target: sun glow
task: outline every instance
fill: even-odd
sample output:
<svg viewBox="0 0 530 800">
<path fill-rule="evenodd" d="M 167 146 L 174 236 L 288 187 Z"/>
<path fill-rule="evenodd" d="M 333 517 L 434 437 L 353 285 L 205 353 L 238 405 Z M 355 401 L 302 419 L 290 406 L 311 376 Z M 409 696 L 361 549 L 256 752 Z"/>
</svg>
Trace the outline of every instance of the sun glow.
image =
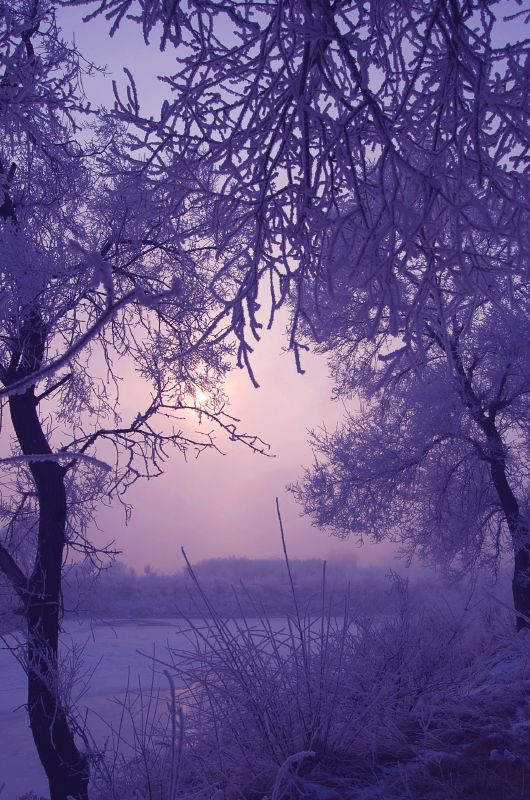
<svg viewBox="0 0 530 800">
<path fill-rule="evenodd" d="M 203 406 L 207 404 L 209 398 L 207 393 L 202 390 L 201 388 L 197 388 L 195 392 L 195 396 L 196 404 L 200 406 Z"/>
</svg>

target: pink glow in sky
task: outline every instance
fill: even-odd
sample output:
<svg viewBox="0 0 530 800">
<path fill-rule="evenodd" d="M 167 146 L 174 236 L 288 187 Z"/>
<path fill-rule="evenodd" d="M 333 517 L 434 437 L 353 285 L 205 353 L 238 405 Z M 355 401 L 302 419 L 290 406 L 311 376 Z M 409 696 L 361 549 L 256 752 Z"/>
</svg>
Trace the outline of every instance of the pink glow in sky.
<svg viewBox="0 0 530 800">
<path fill-rule="evenodd" d="M 293 557 L 352 558 L 357 555 L 360 563 L 389 563 L 393 558 L 389 544 L 358 546 L 354 540 L 344 542 L 312 527 L 284 487 L 301 475 L 303 465 L 311 462 L 312 454 L 307 442 L 306 431 L 323 423 L 333 426 L 342 414 L 343 406 L 330 400 L 331 387 L 324 358 L 315 356 L 306 358 L 307 374 L 297 375 L 292 354 L 281 352 L 281 328 L 267 335 L 257 348 L 255 362 L 260 388 L 254 389 L 245 371 L 236 370 L 229 376 L 226 387 L 231 400 L 231 412 L 241 419 L 241 430 L 257 434 L 270 443 L 274 458 L 263 457 L 238 444 L 227 442 L 220 433 L 217 440 L 225 455 L 207 451 L 197 459 L 191 458 L 186 462 L 178 452 L 168 461 L 164 476 L 151 481 L 138 483 L 126 497 L 135 509 L 128 527 L 124 527 L 122 511 L 117 507 L 102 512 L 98 518 L 104 542 L 112 537 L 123 552 L 121 559 L 138 570 L 148 563 L 155 569 L 171 573 L 183 564 L 180 549 L 182 545 L 192 561 L 219 556 L 280 557 L 281 545 L 274 498 L 279 497 L 290 553 Z"/>
<path fill-rule="evenodd" d="M 125 528 L 123 510 L 117 505 L 97 515 L 101 532 L 93 536 L 101 543 L 113 540 L 122 552 L 121 560 L 140 571 L 147 563 L 156 570 L 171 572 L 182 567 L 181 545 L 192 561 L 219 556 L 280 557 L 281 546 L 274 499 L 279 496 L 290 553 L 293 557 L 352 558 L 357 554 L 360 563 L 389 563 L 393 557 L 390 545 L 365 545 L 360 551 L 355 541 L 342 542 L 312 527 L 307 519 L 301 518 L 299 509 L 284 487 L 301 475 L 303 465 L 311 462 L 312 454 L 307 442 L 307 431 L 324 423 L 332 427 L 343 413 L 343 406 L 330 401 L 332 385 L 328 377 L 325 358 L 314 356 L 305 358 L 306 375 L 297 374 L 292 354 L 282 352 L 282 325 L 280 321 L 256 348 L 254 364 L 260 388 L 254 389 L 245 371 L 235 369 L 225 385 L 232 404 L 230 411 L 241 420 L 241 430 L 258 435 L 270 444 L 275 458 L 262 457 L 239 445 L 228 442 L 219 435 L 218 442 L 226 456 L 210 451 L 186 462 L 178 452 L 167 462 L 165 476 L 152 481 L 137 483 L 126 497 L 135 510 L 129 525 Z M 163 99 L 163 88 L 152 76 L 171 65 L 171 51 L 161 55 L 155 44 L 146 49 L 138 26 L 125 25 L 111 41 L 108 36 L 108 25 L 99 19 L 83 25 L 78 8 L 60 10 L 59 21 L 66 39 L 74 36 L 81 53 L 102 67 L 106 65 L 110 74 L 87 80 L 86 89 L 94 104 L 112 105 L 111 78 L 122 79 L 124 65 L 134 73 L 140 98 L 147 112 L 158 110 Z"/>
</svg>

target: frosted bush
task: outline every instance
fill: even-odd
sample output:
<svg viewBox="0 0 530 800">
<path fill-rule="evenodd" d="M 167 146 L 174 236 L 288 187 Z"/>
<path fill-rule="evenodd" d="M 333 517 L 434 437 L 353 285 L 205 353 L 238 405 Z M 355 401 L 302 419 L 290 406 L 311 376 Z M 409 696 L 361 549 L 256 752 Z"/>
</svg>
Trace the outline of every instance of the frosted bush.
<svg viewBox="0 0 530 800">
<path fill-rule="evenodd" d="M 177 797 L 189 800 L 303 800 L 347 800 L 356 798 L 427 798 L 520 798 L 529 777 L 530 727 L 528 720 L 528 636 L 512 634 L 510 618 L 497 609 L 452 612 L 443 603 L 416 601 L 405 583 L 394 576 L 390 591 L 395 613 L 370 619 L 359 615 L 345 593 L 342 614 L 331 613 L 324 580 L 320 614 L 305 613 L 293 596 L 295 612 L 284 619 L 271 619 L 256 606 L 253 616 L 227 620 L 219 616 L 199 582 L 195 583 L 197 610 L 202 609 L 202 620 L 189 620 L 188 644 L 158 665 L 174 673 L 186 721 Z M 140 793 L 138 797 L 169 798 L 169 765 L 175 746 L 175 732 L 162 736 L 165 771 L 159 794 Z M 137 755 L 126 775 L 145 788 L 150 761 Z M 131 796 L 130 789 L 100 796 L 117 800 Z M 488 629 L 483 626 L 484 613 L 489 613 Z"/>
</svg>

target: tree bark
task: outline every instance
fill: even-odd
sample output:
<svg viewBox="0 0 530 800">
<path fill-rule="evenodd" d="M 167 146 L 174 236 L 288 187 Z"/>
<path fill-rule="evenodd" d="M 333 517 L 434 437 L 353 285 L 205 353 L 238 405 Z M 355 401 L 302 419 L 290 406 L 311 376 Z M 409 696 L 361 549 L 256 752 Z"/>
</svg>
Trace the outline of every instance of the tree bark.
<svg viewBox="0 0 530 800">
<path fill-rule="evenodd" d="M 530 627 L 530 526 L 528 518 L 521 513 L 520 506 L 509 482 L 506 467 L 505 447 L 495 421 L 496 409 L 490 406 L 488 415 L 471 383 L 470 375 L 465 371 L 458 347 L 458 335 L 450 342 L 450 350 L 458 379 L 462 401 L 475 422 L 486 436 L 488 461 L 493 485 L 496 491 L 511 537 L 514 556 L 514 571 L 512 581 L 512 590 L 516 620 L 517 631 Z M 440 341 L 440 345 L 445 352 L 444 344 Z"/>
<path fill-rule="evenodd" d="M 512 591 L 515 611 L 517 612 L 516 623 L 517 632 L 530 627 L 530 531 L 527 518 L 521 513 L 518 501 L 510 486 L 506 472 L 504 452 L 499 434 L 492 424 L 492 430 L 488 438 L 490 454 L 490 469 L 493 481 L 511 536 L 514 555 L 514 571 L 512 581 Z"/>
<path fill-rule="evenodd" d="M 66 495 L 64 481 L 64 470 L 58 463 L 51 461 L 30 461 L 29 466 L 38 495 L 39 509 L 39 523 L 37 549 L 33 571 L 29 579 L 25 607 L 28 635 L 27 653 L 28 659 L 28 710 L 31 729 L 40 759 L 46 772 L 50 788 L 51 800 L 66 800 L 70 797 L 80 800 L 88 800 L 88 763 L 86 757 L 77 748 L 60 695 L 58 665 L 58 646 L 61 611 L 61 581 L 66 519 Z M 48 455 L 51 451 L 38 416 L 34 386 L 22 394 L 9 397 L 10 413 L 14 429 L 22 451 L 26 455 Z"/>
<path fill-rule="evenodd" d="M 530 627 L 530 546 L 527 540 L 524 544 L 515 551 L 514 564 L 514 573 L 512 581 L 512 589 L 515 609 L 525 615 L 524 617 L 518 615 L 516 621 L 517 631 Z"/>
</svg>

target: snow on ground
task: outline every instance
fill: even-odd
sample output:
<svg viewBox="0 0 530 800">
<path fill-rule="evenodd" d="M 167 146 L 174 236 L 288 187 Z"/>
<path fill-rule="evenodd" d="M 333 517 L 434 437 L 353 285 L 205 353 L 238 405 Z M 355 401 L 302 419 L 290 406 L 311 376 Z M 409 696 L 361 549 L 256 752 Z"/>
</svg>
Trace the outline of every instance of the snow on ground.
<svg viewBox="0 0 530 800">
<path fill-rule="evenodd" d="M 82 672 L 86 674 L 94 670 L 90 683 L 78 704 L 81 712 L 85 709 L 90 709 L 91 730 L 99 745 L 106 739 L 106 723 L 117 723 L 120 713 L 120 705 L 113 699 L 124 699 L 128 678 L 131 689 L 138 689 L 138 679 L 144 688 L 150 686 L 152 675 L 150 660 L 137 651 L 153 656 L 153 648 L 157 657 L 165 658 L 168 640 L 173 645 L 185 643 L 182 620 L 117 621 L 97 625 L 69 620 L 66 624 L 63 639 L 69 646 L 82 653 Z M 2 744 L 0 751 L 0 784 L 6 783 L 0 800 L 12 800 L 19 795 L 32 790 L 47 797 L 47 781 L 35 751 L 24 704 L 26 700 L 25 676 L 21 666 L 3 644 L 0 650 L 0 728 Z M 156 673 L 154 687 L 166 690 L 167 682 L 163 675 Z"/>
</svg>

